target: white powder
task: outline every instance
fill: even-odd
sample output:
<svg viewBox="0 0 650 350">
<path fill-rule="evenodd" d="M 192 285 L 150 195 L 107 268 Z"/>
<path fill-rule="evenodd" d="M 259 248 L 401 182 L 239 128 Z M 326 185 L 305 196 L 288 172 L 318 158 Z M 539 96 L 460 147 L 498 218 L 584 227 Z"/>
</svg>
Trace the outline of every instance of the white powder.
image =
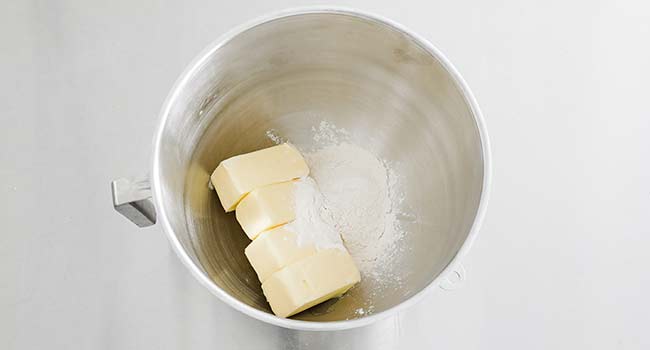
<svg viewBox="0 0 650 350">
<path fill-rule="evenodd" d="M 270 140 L 276 144 L 280 144 L 286 142 L 286 141 L 283 137 L 279 136 L 276 130 L 272 129 L 266 131 L 266 135 Z"/>
<path fill-rule="evenodd" d="M 314 146 L 319 147 L 327 146 L 338 143 L 342 141 L 347 140 L 350 136 L 346 129 L 342 128 L 338 128 L 333 124 L 324 120 L 319 123 L 318 128 L 312 127 Z"/>
<path fill-rule="evenodd" d="M 364 277 L 378 281 L 387 279 L 394 280 L 390 274 L 391 262 L 397 251 L 397 242 L 404 235 L 400 227 L 395 206 L 399 200 L 394 200 L 398 183 L 384 162 L 365 149 L 347 142 L 326 146 L 314 152 L 304 154 L 310 169 L 310 174 L 318 185 L 323 196 L 325 205 L 331 213 L 336 230 L 341 233 L 345 245 L 356 262 Z"/>
<path fill-rule="evenodd" d="M 327 249 L 332 248 L 345 249 L 340 234 L 337 230 L 335 223 L 329 208 L 325 205 L 323 197 L 314 180 L 310 177 L 306 177 L 296 182 L 294 191 L 295 201 L 296 219 L 287 225 L 291 229 L 298 234 L 297 239 L 297 244 L 303 246 L 309 244 L 313 244 L 318 249 Z"/>
<path fill-rule="evenodd" d="M 402 201 L 399 179 L 389 164 L 363 148 L 350 142 L 350 134 L 344 129 L 339 128 L 323 120 L 317 127 L 313 127 L 313 144 L 300 146 L 310 169 L 310 176 L 297 183 L 296 200 L 297 219 L 290 224 L 299 234 L 300 242 L 316 242 L 317 247 L 340 247 L 341 237 L 345 246 L 356 262 L 362 274 L 362 281 L 372 284 L 378 293 L 387 288 L 399 285 L 400 280 L 398 275 L 392 273 L 395 259 L 400 251 L 398 242 L 405 235 L 400 226 L 397 207 Z M 277 143 L 285 140 L 272 130 L 267 132 L 267 136 Z M 362 309 L 356 311 L 357 316 L 372 313 L 372 304 L 366 310 Z"/>
</svg>

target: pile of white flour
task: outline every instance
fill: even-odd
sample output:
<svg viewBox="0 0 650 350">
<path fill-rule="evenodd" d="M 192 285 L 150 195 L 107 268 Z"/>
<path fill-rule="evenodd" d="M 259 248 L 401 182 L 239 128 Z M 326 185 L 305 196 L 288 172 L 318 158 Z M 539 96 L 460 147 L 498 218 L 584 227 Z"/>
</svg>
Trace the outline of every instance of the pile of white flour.
<svg viewBox="0 0 650 350">
<path fill-rule="evenodd" d="M 336 227 L 334 218 L 325 202 L 324 198 L 315 181 L 310 177 L 306 177 L 296 183 L 294 192 L 295 198 L 295 203 L 296 219 L 288 224 L 287 227 L 292 228 L 294 232 L 298 233 L 297 240 L 298 245 L 302 246 L 312 244 L 318 249 L 326 249 L 335 248 L 344 249 L 344 245 L 339 232 Z"/>
<path fill-rule="evenodd" d="M 330 247 L 338 246 L 341 240 L 356 262 L 364 279 L 379 283 L 378 287 L 393 284 L 399 277 L 392 274 L 390 267 L 399 250 L 398 241 L 405 235 L 399 224 L 397 206 L 401 203 L 402 193 L 399 187 L 399 180 L 389 164 L 363 148 L 350 142 L 347 132 L 326 122 L 321 122 L 320 126 L 313 128 L 313 149 L 301 149 L 310 169 L 310 176 L 299 182 L 296 191 L 296 220 L 291 223 L 305 240 L 317 242 L 317 246 Z M 272 131 L 268 131 L 267 136 L 277 143 L 284 140 Z"/>
<path fill-rule="evenodd" d="M 310 174 L 317 184 L 323 196 L 325 205 L 331 213 L 336 231 L 340 233 L 347 248 L 365 277 L 384 278 L 385 267 L 390 265 L 390 259 L 395 252 L 397 242 L 403 234 L 400 229 L 389 188 L 391 183 L 390 174 L 384 163 L 371 153 L 360 147 L 349 143 L 341 143 L 325 147 L 312 153 L 306 153 L 305 157 L 310 169 Z"/>
</svg>

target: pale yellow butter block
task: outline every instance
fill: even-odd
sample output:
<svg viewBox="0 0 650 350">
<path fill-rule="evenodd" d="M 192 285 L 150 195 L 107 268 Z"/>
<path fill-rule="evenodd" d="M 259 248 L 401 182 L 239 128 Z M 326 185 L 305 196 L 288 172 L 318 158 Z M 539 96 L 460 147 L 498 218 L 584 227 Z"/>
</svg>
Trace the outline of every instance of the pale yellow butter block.
<svg viewBox="0 0 650 350">
<path fill-rule="evenodd" d="M 360 274 L 350 255 L 343 249 L 332 249 L 320 250 L 315 254 L 295 262 L 271 275 L 262 285 L 263 291 L 274 313 L 280 317 L 288 317 L 316 305 L 329 299 L 343 294 L 360 280 Z"/>
<path fill-rule="evenodd" d="M 249 238 L 253 241 L 261 232 L 289 222 L 295 220 L 295 210 L 294 181 L 289 181 L 265 186 L 256 189 L 250 192 L 238 205 L 236 211 L 236 218 Z"/>
<path fill-rule="evenodd" d="M 316 253 L 315 245 L 311 243 L 298 244 L 297 233 L 292 228 L 287 225 L 283 225 L 262 233 L 252 242 L 245 248 L 245 253 L 249 261 L 256 272 L 260 281 L 263 283 L 273 273 L 287 266 L 296 261 Z"/>
<path fill-rule="evenodd" d="M 297 179 L 308 175 L 309 169 L 300 152 L 290 144 L 286 143 L 253 152 L 232 157 L 221 162 L 211 176 L 211 181 L 226 212 L 234 210 L 239 202 L 246 194 L 255 189 L 267 185 Z"/>
</svg>

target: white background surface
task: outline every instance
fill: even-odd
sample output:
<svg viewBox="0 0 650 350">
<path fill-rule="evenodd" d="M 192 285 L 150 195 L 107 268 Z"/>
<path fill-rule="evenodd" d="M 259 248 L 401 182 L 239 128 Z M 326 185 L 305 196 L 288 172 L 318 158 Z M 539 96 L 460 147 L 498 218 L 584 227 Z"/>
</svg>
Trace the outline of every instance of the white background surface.
<svg viewBox="0 0 650 350">
<path fill-rule="evenodd" d="M 650 4 L 646 1 L 357 1 L 336 3 L 374 12 L 402 23 L 436 44 L 463 74 L 482 107 L 493 145 L 494 181 L 486 220 L 476 243 L 464 262 L 469 278 L 459 291 L 431 293 L 421 304 L 373 327 L 330 334 L 287 331 L 255 321 L 229 308 L 203 289 L 182 267 L 158 226 L 140 230 L 112 210 L 109 183 L 113 178 L 143 174 L 148 168 L 151 140 L 159 109 L 172 83 L 195 54 L 229 28 L 264 13 L 309 2 L 301 1 L 190 1 L 169 3 L 156 1 L 1 1 L 0 6 L 0 232 L 0 349 L 246 349 L 286 348 L 521 349 L 650 349 L 650 107 Z"/>
</svg>

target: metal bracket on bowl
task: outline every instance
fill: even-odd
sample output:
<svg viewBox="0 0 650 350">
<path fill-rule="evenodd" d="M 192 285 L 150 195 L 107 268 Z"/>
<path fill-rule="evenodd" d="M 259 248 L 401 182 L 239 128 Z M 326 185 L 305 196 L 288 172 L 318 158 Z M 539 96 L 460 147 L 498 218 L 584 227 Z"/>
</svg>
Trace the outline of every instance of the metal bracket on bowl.
<svg viewBox="0 0 650 350">
<path fill-rule="evenodd" d="M 466 279 L 466 271 L 463 265 L 459 264 L 456 268 L 451 271 L 445 278 L 443 278 L 440 284 L 440 288 L 444 290 L 449 291 L 457 289 L 462 286 L 462 285 Z"/>
<path fill-rule="evenodd" d="M 151 189 L 148 177 L 135 179 L 122 178 L 111 182 L 113 205 L 116 210 L 138 226 L 143 227 L 151 226 L 156 223 L 156 213 L 154 205 L 151 199 Z"/>
</svg>

